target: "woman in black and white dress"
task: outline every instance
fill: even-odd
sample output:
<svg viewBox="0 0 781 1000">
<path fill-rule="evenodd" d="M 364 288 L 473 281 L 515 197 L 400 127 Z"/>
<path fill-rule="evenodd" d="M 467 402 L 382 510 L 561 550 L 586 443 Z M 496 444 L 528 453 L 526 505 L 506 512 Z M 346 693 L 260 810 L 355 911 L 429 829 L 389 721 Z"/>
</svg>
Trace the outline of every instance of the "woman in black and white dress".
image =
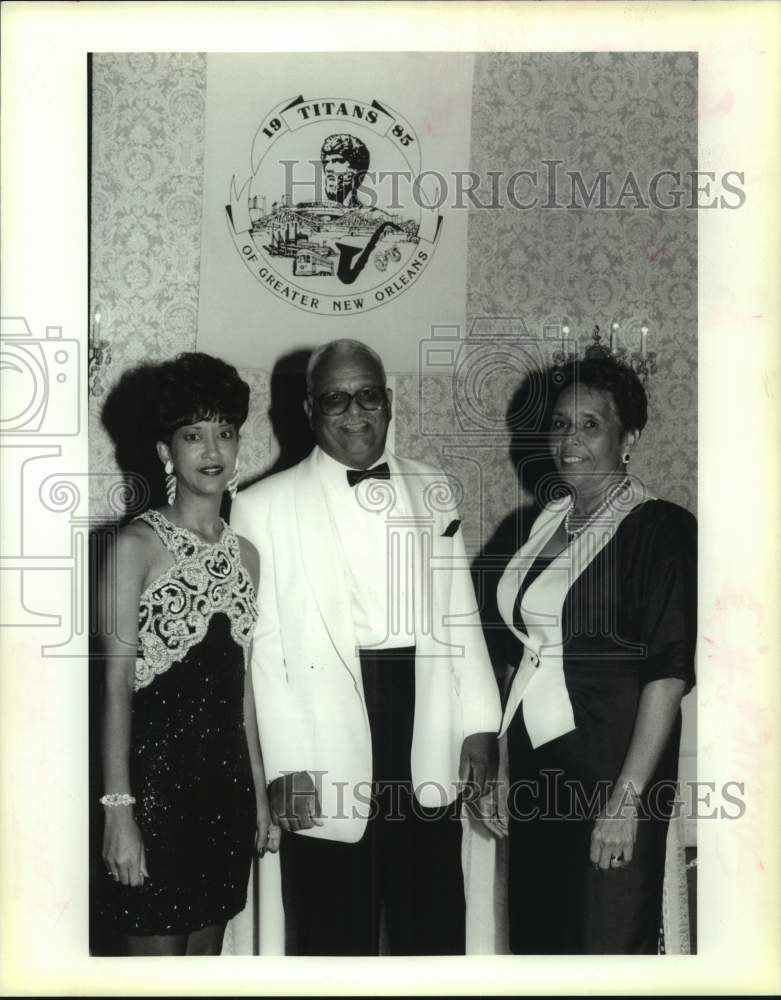
<svg viewBox="0 0 781 1000">
<path fill-rule="evenodd" d="M 149 401 L 157 412 L 157 449 L 166 477 L 169 505 L 140 515 L 119 534 L 116 551 L 117 580 L 105 579 L 99 597 L 113 627 L 105 627 L 106 687 L 103 719 L 103 755 L 105 824 L 103 854 L 107 875 L 103 903 L 105 917 L 124 934 L 129 954 L 220 954 L 226 921 L 244 908 L 253 849 L 277 850 L 279 831 L 271 822 L 258 739 L 248 653 L 257 617 L 258 556 L 255 549 L 218 516 L 224 491 L 237 487 L 239 428 L 247 417 L 249 389 L 230 365 L 201 353 L 188 353 L 159 367 L 157 398 Z"/>
<path fill-rule="evenodd" d="M 517 644 L 502 730 L 508 733 L 510 865 L 509 904 L 511 949 L 517 953 L 656 953 L 660 921 L 667 827 L 674 801 L 680 733 L 680 700 L 693 684 L 696 619 L 696 524 L 692 515 L 677 505 L 650 496 L 627 468 L 647 416 L 646 392 L 636 374 L 610 357 L 591 358 L 565 368 L 552 414 L 550 445 L 562 492 L 542 509 L 523 547 L 508 564 L 498 587 L 498 607 Z"/>
</svg>

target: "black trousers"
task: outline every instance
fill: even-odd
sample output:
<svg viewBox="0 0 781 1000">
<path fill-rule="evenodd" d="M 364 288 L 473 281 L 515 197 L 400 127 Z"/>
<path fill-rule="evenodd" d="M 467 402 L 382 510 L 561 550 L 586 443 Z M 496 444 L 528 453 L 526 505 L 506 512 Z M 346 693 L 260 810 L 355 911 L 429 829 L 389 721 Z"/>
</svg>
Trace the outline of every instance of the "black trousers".
<svg viewBox="0 0 781 1000">
<path fill-rule="evenodd" d="M 354 845 L 284 833 L 281 850 L 284 905 L 288 929 L 287 953 L 302 955 L 378 955 L 380 939 L 380 916 L 384 913 L 387 942 L 392 955 L 463 954 L 465 949 L 465 907 L 461 852 L 460 800 L 440 809 L 425 809 L 413 797 L 410 761 L 415 700 L 415 648 L 361 652 L 361 667 L 372 738 L 373 762 L 373 792 L 370 816 L 365 835 Z"/>
<path fill-rule="evenodd" d="M 597 808 L 589 803 L 605 802 L 607 795 L 604 786 L 600 799 L 597 766 L 603 762 L 593 752 L 597 744 L 580 722 L 577 728 L 534 750 L 520 709 L 509 726 L 510 779 L 517 790 L 511 799 L 509 900 L 510 948 L 514 954 L 657 954 L 661 917 L 667 826 L 674 797 L 672 789 L 677 761 L 680 722 L 676 723 L 650 786 L 665 772 L 668 776 L 650 810 L 638 822 L 632 862 L 622 870 L 594 871 L 589 860 L 590 839 Z M 622 756 L 612 763 L 616 773 Z"/>
</svg>

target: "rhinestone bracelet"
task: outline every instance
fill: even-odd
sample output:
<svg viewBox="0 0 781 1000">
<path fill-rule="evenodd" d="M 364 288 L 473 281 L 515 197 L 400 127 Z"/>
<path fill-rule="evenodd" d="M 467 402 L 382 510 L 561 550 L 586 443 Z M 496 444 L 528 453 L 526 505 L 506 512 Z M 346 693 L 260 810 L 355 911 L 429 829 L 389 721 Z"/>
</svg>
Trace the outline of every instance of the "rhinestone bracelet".
<svg viewBox="0 0 781 1000">
<path fill-rule="evenodd" d="M 137 801 L 133 796 L 127 793 L 110 793 L 103 796 L 100 800 L 101 804 L 109 807 L 134 805 Z"/>
</svg>

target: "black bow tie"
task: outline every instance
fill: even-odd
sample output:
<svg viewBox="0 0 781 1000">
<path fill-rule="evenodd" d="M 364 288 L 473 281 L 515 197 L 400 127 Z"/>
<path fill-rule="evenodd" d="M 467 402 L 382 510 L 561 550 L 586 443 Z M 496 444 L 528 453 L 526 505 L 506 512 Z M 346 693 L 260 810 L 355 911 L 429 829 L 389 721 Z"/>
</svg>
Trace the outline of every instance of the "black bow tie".
<svg viewBox="0 0 781 1000">
<path fill-rule="evenodd" d="M 389 480 L 391 475 L 389 467 L 387 463 L 381 463 L 371 469 L 361 470 L 354 470 L 350 469 L 346 470 L 347 481 L 350 487 L 354 487 L 359 483 L 368 478 L 373 478 Z"/>
</svg>

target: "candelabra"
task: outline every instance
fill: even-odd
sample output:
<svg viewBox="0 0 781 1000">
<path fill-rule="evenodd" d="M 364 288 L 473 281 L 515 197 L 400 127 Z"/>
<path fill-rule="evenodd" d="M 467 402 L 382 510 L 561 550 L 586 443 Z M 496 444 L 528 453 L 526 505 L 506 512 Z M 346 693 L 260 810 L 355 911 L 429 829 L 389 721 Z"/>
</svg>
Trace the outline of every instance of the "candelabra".
<svg viewBox="0 0 781 1000">
<path fill-rule="evenodd" d="M 649 325 L 645 321 L 641 324 L 639 349 L 631 351 L 624 345 L 619 343 L 620 324 L 615 319 L 610 326 L 609 345 L 603 343 L 599 324 L 594 325 L 591 342 L 585 349 L 583 358 L 579 358 L 577 354 L 560 350 L 554 352 L 552 358 L 554 366 L 559 367 L 577 360 L 611 358 L 623 365 L 632 369 L 644 383 L 656 372 L 656 353 L 648 350 Z M 565 318 L 561 328 L 563 338 L 569 338 L 571 331 L 569 323 Z"/>
</svg>

